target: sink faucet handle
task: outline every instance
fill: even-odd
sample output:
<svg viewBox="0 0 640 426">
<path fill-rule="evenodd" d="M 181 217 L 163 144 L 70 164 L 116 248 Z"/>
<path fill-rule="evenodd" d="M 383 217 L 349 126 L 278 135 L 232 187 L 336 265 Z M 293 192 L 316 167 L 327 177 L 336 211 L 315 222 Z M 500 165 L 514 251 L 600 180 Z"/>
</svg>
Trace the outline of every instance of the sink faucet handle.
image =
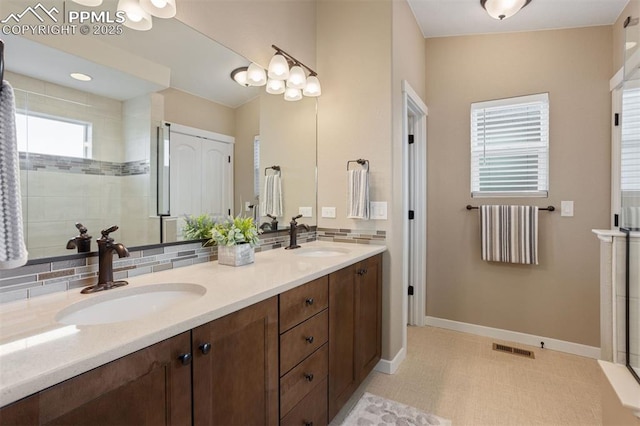
<svg viewBox="0 0 640 426">
<path fill-rule="evenodd" d="M 301 214 L 297 215 L 293 217 L 292 216 L 292 221 L 296 221 L 298 219 L 304 217 L 302 216 L 304 215 Z"/>
<path fill-rule="evenodd" d="M 105 239 L 109 239 L 109 234 L 119 229 L 120 228 L 116 225 L 114 225 L 102 231 L 101 230 L 102 237 Z"/>
</svg>

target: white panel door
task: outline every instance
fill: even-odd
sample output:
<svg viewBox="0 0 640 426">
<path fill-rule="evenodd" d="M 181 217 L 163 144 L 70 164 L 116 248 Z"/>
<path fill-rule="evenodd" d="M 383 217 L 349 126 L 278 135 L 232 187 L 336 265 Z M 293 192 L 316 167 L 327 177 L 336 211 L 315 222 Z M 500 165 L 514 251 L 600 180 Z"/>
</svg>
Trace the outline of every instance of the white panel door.
<svg viewBox="0 0 640 426">
<path fill-rule="evenodd" d="M 231 202 L 232 180 L 230 159 L 232 146 L 230 144 L 208 140 L 202 140 L 202 147 L 201 164 L 202 176 L 201 199 L 203 213 L 209 213 L 215 217 L 218 216 L 226 217 L 231 214 Z"/>
<path fill-rule="evenodd" d="M 170 142 L 170 212 L 173 217 L 182 217 L 185 215 L 200 215 L 202 209 L 200 192 L 201 188 L 201 182 L 202 168 L 201 158 L 202 142 L 196 137 L 172 132 Z"/>
</svg>

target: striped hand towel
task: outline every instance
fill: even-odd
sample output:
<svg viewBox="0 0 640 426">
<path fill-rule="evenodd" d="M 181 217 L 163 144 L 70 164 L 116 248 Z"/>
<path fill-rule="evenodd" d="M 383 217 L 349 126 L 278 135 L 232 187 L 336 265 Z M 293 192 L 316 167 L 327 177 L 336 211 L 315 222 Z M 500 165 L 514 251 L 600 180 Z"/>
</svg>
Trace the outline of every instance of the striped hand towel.
<svg viewBox="0 0 640 426">
<path fill-rule="evenodd" d="M 369 175 L 368 170 L 363 169 L 361 170 L 348 170 L 348 189 L 347 212 L 347 218 L 360 219 L 369 220 Z"/>
<path fill-rule="evenodd" d="M 538 206 L 482 205 L 480 211 L 482 251 L 482 259 L 486 261 L 525 264 L 538 264 Z"/>
<path fill-rule="evenodd" d="M 13 89 L 7 81 L 3 81 L 0 91 L 0 269 L 9 269 L 16 268 L 25 264 L 28 256 L 23 235 L 23 227 L 21 199 L 19 165 L 19 158 L 16 135 L 15 108 Z"/>
</svg>

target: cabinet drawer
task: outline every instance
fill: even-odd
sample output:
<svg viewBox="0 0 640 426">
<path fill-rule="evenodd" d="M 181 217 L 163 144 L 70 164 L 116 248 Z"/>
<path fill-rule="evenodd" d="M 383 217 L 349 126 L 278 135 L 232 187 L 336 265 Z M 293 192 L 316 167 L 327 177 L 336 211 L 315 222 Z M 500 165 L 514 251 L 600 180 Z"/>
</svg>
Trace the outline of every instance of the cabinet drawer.
<svg viewBox="0 0 640 426">
<path fill-rule="evenodd" d="M 325 378 L 280 421 L 280 426 L 304 426 L 306 425 L 321 426 L 328 424 L 327 411 L 327 379 Z"/>
<path fill-rule="evenodd" d="M 280 336 L 280 372 L 281 376 L 285 374 L 309 355 L 315 351 L 328 340 L 328 312 L 325 310 L 290 330 Z"/>
<path fill-rule="evenodd" d="M 324 309 L 328 307 L 328 275 L 300 286 L 281 294 L 279 302 L 280 314 L 280 333 L 282 333 L 316 314 Z"/>
<path fill-rule="evenodd" d="M 328 366 L 328 345 L 324 344 L 323 346 L 284 376 L 280 379 L 280 397 L 281 415 L 285 415 L 303 398 L 327 376 Z"/>
</svg>

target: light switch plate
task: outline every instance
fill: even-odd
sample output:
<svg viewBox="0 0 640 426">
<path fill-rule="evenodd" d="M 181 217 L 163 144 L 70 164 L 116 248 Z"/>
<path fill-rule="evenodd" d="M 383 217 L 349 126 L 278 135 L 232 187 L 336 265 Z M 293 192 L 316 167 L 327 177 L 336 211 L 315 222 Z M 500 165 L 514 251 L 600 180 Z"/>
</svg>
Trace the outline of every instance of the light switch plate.
<svg viewBox="0 0 640 426">
<path fill-rule="evenodd" d="M 336 218 L 336 208 L 334 207 L 322 207 L 322 217 L 325 218 Z"/>
<path fill-rule="evenodd" d="M 304 217 L 312 217 L 312 207 L 299 207 L 299 214 L 303 215 L 301 216 Z"/>
<path fill-rule="evenodd" d="M 249 201 L 245 201 L 245 212 L 247 212 L 251 211 L 251 203 Z"/>
<path fill-rule="evenodd" d="M 387 220 L 387 202 L 381 201 L 370 201 L 370 219 L 375 220 Z"/>
<path fill-rule="evenodd" d="M 574 215 L 574 202 L 572 201 L 561 201 L 561 216 L 566 217 L 573 217 Z"/>
</svg>

